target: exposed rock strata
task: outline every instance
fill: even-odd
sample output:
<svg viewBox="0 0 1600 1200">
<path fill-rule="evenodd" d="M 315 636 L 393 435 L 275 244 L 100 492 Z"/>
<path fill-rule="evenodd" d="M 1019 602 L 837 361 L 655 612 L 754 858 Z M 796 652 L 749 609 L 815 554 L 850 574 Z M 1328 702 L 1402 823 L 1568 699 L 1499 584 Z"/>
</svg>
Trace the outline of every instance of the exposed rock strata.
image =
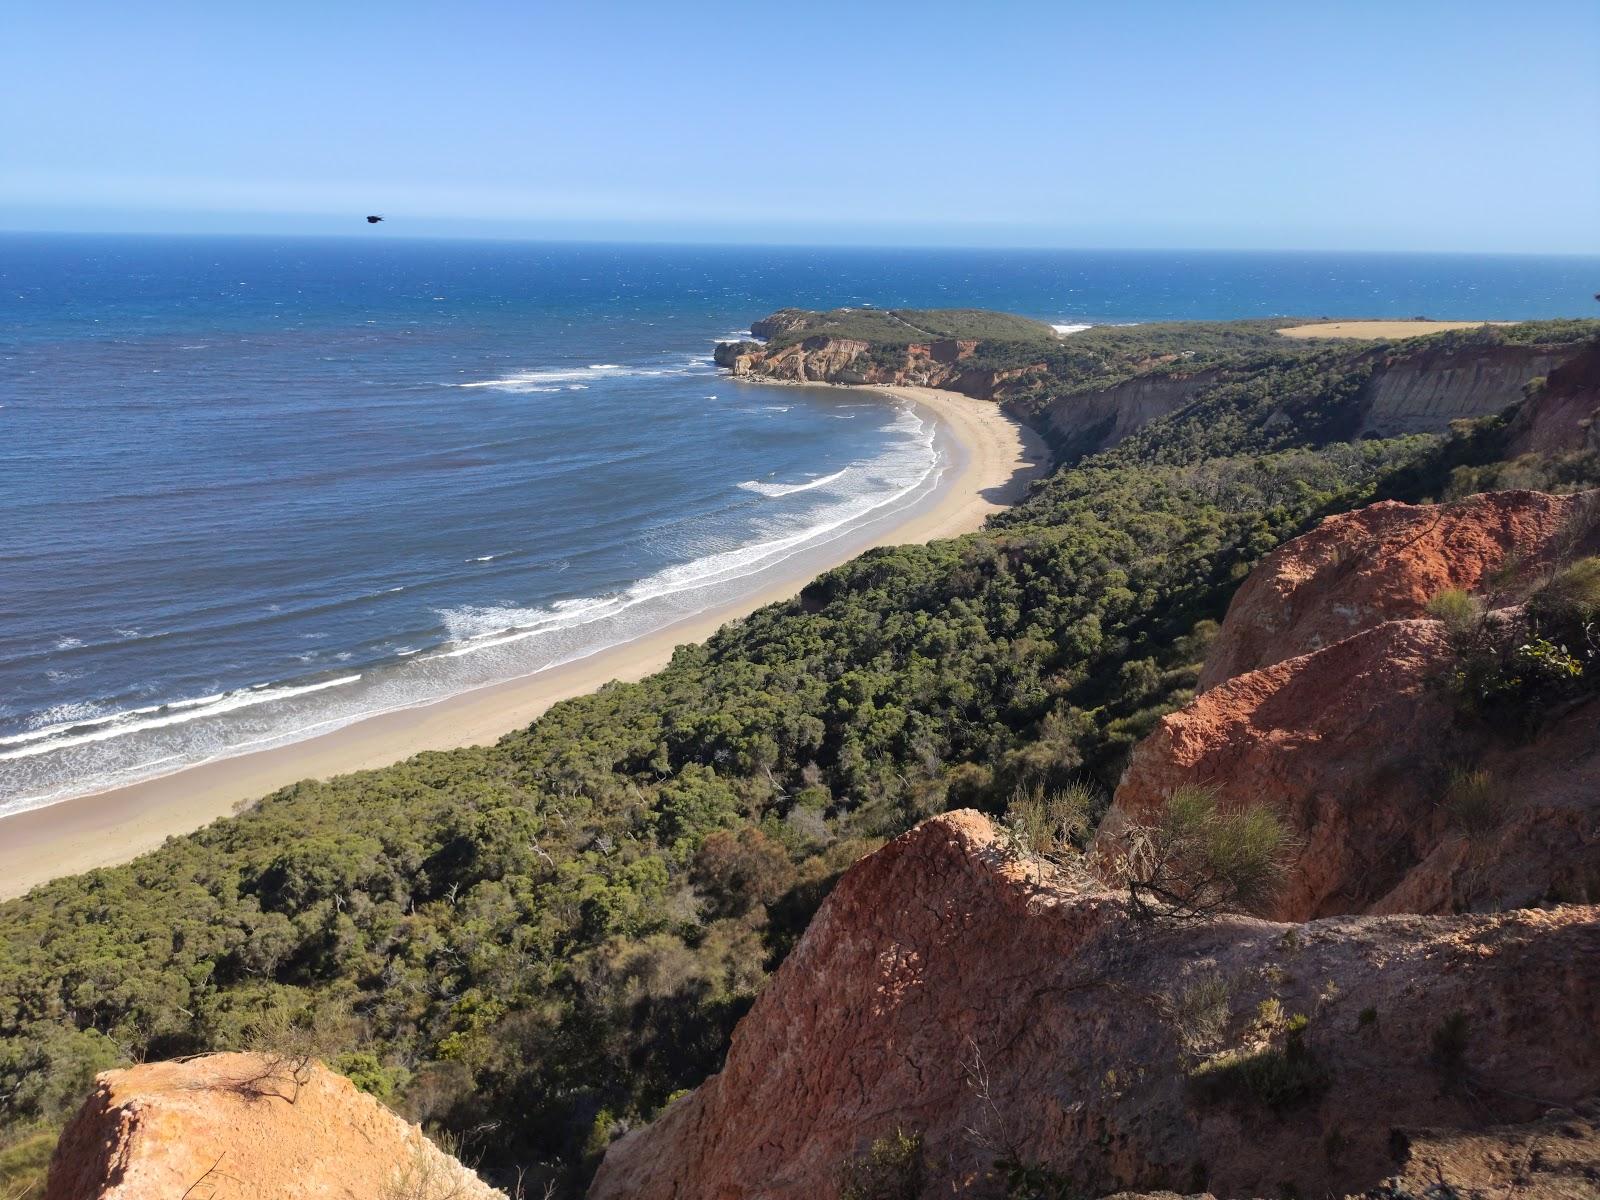
<svg viewBox="0 0 1600 1200">
<path fill-rule="evenodd" d="M 1363 415 L 1359 435 L 1383 437 L 1443 430 L 1450 421 L 1496 414 L 1519 402 L 1529 381 L 1547 375 L 1567 358 L 1571 352 L 1553 352 L 1537 346 L 1504 345 L 1458 349 L 1412 351 L 1385 361 L 1374 373 L 1362 395 Z"/>
<path fill-rule="evenodd" d="M 1221 371 L 1208 370 L 1190 373 L 1143 374 L 1110 387 L 1073 394 L 1050 401 L 1040 412 L 1048 434 L 1060 443 L 1065 455 L 1092 453 L 1116 445 L 1147 423 L 1178 411 L 1221 377 Z"/>
<path fill-rule="evenodd" d="M 1566 713 L 1529 745 L 1462 725 L 1442 683 L 1457 661 L 1442 624 L 1424 616 L 1429 599 L 1452 587 L 1487 594 L 1496 605 L 1516 605 L 1559 560 L 1600 549 L 1600 492 L 1561 497 L 1505 491 L 1437 507 L 1386 503 L 1334 517 L 1268 556 L 1236 594 L 1201 675 L 1202 693 L 1137 744 L 1094 844 L 1096 862 L 1113 863 L 1129 825 L 1156 821 L 1173 791 L 1188 784 L 1213 788 L 1225 808 L 1268 806 L 1286 822 L 1299 844 L 1272 916 L 1290 921 L 1347 913 L 1431 913 L 1600 898 L 1600 703 L 1590 702 Z M 1466 829 L 1445 804 L 1452 770 L 1481 769 L 1493 783 L 1496 809 L 1486 827 Z"/>
<path fill-rule="evenodd" d="M 862 385 L 924 386 L 953 390 L 979 399 L 1003 400 L 1022 383 L 1042 369 L 1042 363 L 1001 370 L 975 367 L 968 362 L 976 351 L 977 341 L 966 339 L 937 339 L 876 354 L 870 342 L 821 334 L 771 350 L 754 342 L 722 343 L 715 349 L 714 360 L 737 375 L 784 382 Z"/>
<path fill-rule="evenodd" d="M 1186 784 L 1213 787 L 1225 809 L 1268 805 L 1289 827 L 1299 842 L 1271 915 L 1289 921 L 1345 913 L 1435 913 L 1562 900 L 1600 899 L 1600 701 L 1570 712 L 1532 744 L 1490 743 L 1462 734 L 1439 680 L 1454 660 L 1442 627 L 1436 620 L 1387 621 L 1328 647 L 1229 679 L 1162 721 L 1136 748 L 1095 841 L 1096 854 L 1112 860 L 1129 822 L 1154 822 L 1173 791 Z M 1444 804 L 1451 770 L 1468 763 L 1495 779 L 1501 807 L 1493 829 L 1460 829 Z"/>
</svg>

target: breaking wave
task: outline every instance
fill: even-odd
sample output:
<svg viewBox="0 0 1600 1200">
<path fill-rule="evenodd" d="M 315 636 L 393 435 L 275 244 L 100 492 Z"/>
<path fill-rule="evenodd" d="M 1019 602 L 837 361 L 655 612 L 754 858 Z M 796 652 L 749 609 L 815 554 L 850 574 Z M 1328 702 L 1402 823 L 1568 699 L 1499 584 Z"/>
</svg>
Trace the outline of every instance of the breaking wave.
<svg viewBox="0 0 1600 1200">
<path fill-rule="evenodd" d="M 751 480 L 739 483 L 737 487 L 771 498 L 777 498 L 826 486 L 842 478 L 850 468 L 846 468 L 832 474 L 801 483 L 793 484 L 768 483 Z"/>
</svg>

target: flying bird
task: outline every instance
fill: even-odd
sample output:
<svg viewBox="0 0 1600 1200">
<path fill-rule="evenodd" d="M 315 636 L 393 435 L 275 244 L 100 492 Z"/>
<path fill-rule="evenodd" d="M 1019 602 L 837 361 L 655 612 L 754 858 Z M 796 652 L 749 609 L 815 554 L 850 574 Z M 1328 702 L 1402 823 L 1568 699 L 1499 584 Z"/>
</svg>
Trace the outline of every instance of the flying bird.
<svg viewBox="0 0 1600 1200">
<path fill-rule="evenodd" d="M 366 218 L 367 223 L 372 224 L 378 223 L 384 220 L 384 217 L 380 215 L 367 215 Z"/>
</svg>

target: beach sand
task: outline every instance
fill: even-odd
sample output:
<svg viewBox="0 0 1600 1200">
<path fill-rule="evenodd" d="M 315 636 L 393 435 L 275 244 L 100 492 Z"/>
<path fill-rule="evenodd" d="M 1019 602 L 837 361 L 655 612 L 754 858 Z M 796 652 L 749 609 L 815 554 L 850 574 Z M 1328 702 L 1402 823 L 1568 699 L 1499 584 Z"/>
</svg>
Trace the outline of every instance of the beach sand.
<svg viewBox="0 0 1600 1200">
<path fill-rule="evenodd" d="M 685 619 L 646 636 L 565 665 L 414 708 L 375 716 L 292 744 L 201 764 L 164 776 L 0 819 L 0 899 L 12 897 L 52 878 L 124 862 L 159 846 L 167 837 L 193 831 L 289 783 L 389 765 L 421 751 L 485 744 L 526 725 L 559 700 L 592 692 L 610 680 L 637 680 L 665 666 L 676 646 L 703 640 L 726 622 L 798 593 L 818 572 L 852 558 L 871 546 L 922 542 L 976 530 L 991 513 L 1019 499 L 1047 462 L 1047 451 L 1038 436 L 1002 413 L 996 404 L 923 388 L 867 388 L 914 402 L 938 421 L 952 460 L 934 494 L 885 528 L 829 544 L 818 556 L 796 562 L 759 593 Z"/>
<path fill-rule="evenodd" d="M 1341 338 L 1374 340 L 1405 338 L 1465 329 L 1473 329 L 1488 325 L 1509 325 L 1517 322 L 1489 321 L 1368 320 L 1325 322 L 1281 328 L 1275 331 L 1283 336 L 1299 339 Z"/>
</svg>

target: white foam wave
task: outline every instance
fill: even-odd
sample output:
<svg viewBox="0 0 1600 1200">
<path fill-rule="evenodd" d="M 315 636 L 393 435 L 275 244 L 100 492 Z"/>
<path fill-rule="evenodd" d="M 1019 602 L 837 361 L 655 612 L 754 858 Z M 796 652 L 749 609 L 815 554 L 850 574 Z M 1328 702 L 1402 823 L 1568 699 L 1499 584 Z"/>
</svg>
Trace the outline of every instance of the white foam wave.
<svg viewBox="0 0 1600 1200">
<path fill-rule="evenodd" d="M 938 469 L 938 457 L 933 450 L 934 427 L 907 408 L 889 429 L 908 435 L 898 454 L 892 453 L 862 469 L 863 490 L 813 516 L 813 523 L 765 540 L 719 552 L 658 572 L 616 595 L 568 599 L 543 608 L 473 607 L 437 611 L 454 643 L 428 659 L 452 659 L 615 617 L 646 602 L 731 582 L 776 565 L 811 546 L 821 544 L 880 509 L 893 505 L 918 489 Z M 803 489 L 832 481 L 852 470 L 848 468 L 834 475 L 796 487 Z"/>
<path fill-rule="evenodd" d="M 1092 328 L 1092 325 L 1080 323 L 1063 323 L 1059 324 L 1052 324 L 1051 327 L 1058 335 L 1069 335 L 1073 333 L 1080 332 Z"/>
<path fill-rule="evenodd" d="M 59 639 L 55 644 L 56 651 L 65 651 L 80 648 L 85 644 L 81 639 L 69 636 Z"/>
<path fill-rule="evenodd" d="M 517 393 L 557 392 L 563 390 L 585 390 L 593 381 L 637 377 L 653 377 L 709 373 L 706 360 L 695 356 L 686 360 L 667 364 L 637 364 L 595 363 L 581 368 L 569 367 L 517 372 L 497 378 L 463 382 L 453 385 L 465 389 L 486 388 Z"/>
<path fill-rule="evenodd" d="M 744 545 L 715 541 L 709 528 L 696 557 L 606 595 L 579 596 L 540 607 L 486 606 L 440 612 L 444 643 L 430 647 L 412 637 L 395 646 L 389 666 L 357 669 L 318 682 L 273 684 L 114 712 L 91 706 L 40 714 L 40 726 L 0 739 L 0 815 L 153 776 L 179 767 L 289 743 L 381 713 L 398 711 L 572 662 L 642 636 L 759 588 L 765 572 L 798 555 L 808 554 L 895 510 L 923 491 L 939 470 L 933 427 L 907 408 L 888 426 L 889 442 L 883 452 L 831 478 L 765 486 L 816 488 L 820 503 L 805 506 L 778 504 L 757 508 L 761 523 Z M 565 559 L 550 568 L 552 575 L 568 569 Z"/>
<path fill-rule="evenodd" d="M 0 746 L 11 747 L 0 751 L 0 761 L 19 759 L 139 732 L 185 723 L 271 702 L 284 700 L 356 682 L 362 677 L 358 674 L 297 686 L 265 686 L 176 701 L 101 715 L 86 720 L 46 726 L 0 739 Z"/>
<path fill-rule="evenodd" d="M 771 498 L 781 497 L 825 486 L 838 480 L 845 475 L 849 468 L 845 468 L 835 473 L 798 484 L 788 484 L 766 483 L 752 480 L 739 483 L 737 487 Z"/>
</svg>

